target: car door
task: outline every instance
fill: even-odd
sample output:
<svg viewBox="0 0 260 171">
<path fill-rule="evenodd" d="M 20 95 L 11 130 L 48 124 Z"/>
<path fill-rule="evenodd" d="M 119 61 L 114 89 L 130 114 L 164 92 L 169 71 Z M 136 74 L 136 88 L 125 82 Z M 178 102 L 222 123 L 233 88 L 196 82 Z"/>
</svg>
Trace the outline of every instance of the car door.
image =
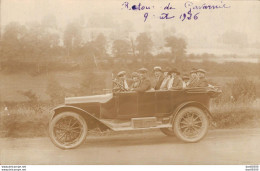
<svg viewBox="0 0 260 171">
<path fill-rule="evenodd" d="M 145 92 L 141 92 L 137 93 L 138 101 L 138 117 L 147 117 L 154 116 L 155 114 L 155 91 L 147 91 Z"/>
<path fill-rule="evenodd" d="M 171 92 L 169 91 L 165 91 L 159 90 L 155 92 L 155 110 L 156 115 L 160 115 L 169 114 L 171 112 L 172 100 Z"/>
<path fill-rule="evenodd" d="M 138 96 L 136 92 L 123 92 L 119 93 L 115 93 L 116 99 L 117 118 L 125 118 L 125 119 L 137 116 L 138 112 Z"/>
</svg>

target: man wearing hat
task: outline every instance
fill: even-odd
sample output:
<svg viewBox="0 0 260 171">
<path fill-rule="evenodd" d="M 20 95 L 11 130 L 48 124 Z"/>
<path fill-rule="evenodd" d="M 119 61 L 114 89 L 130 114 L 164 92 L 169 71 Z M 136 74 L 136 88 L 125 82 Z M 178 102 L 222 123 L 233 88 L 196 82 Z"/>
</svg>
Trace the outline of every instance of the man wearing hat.
<svg viewBox="0 0 260 171">
<path fill-rule="evenodd" d="M 157 67 L 154 67 L 155 82 L 154 90 L 159 90 L 164 79 L 164 78 L 161 67 L 159 66 L 155 66 Z"/>
<path fill-rule="evenodd" d="M 194 67 L 190 72 L 190 79 L 187 83 L 187 87 L 192 88 L 190 87 L 195 87 L 198 81 L 197 71 Z"/>
<path fill-rule="evenodd" d="M 151 83 L 149 79 L 147 78 L 147 74 L 148 70 L 146 68 L 142 68 L 138 70 L 138 71 L 140 78 L 140 85 L 136 88 L 131 89 L 134 91 L 140 92 L 144 92 L 150 89 L 151 89 Z"/>
<path fill-rule="evenodd" d="M 167 90 L 167 86 L 169 81 L 171 78 L 171 73 L 169 73 L 172 69 L 170 67 L 166 67 L 166 69 L 164 71 L 164 79 L 161 84 L 160 89 L 161 90 Z"/>
<path fill-rule="evenodd" d="M 140 77 L 138 73 L 137 72 L 133 72 L 132 74 L 132 78 L 133 82 L 131 85 L 131 89 L 130 87 L 131 90 L 135 88 L 139 87 L 140 83 Z"/>
<path fill-rule="evenodd" d="M 205 75 L 206 71 L 203 69 L 198 69 L 197 72 L 198 77 L 198 81 L 196 85 L 196 87 L 207 87 L 208 86 L 208 82 L 205 77 Z"/>
<path fill-rule="evenodd" d="M 188 74 L 184 74 L 182 77 L 183 83 L 183 88 L 186 88 L 187 86 L 188 80 L 189 82 L 189 78 Z"/>
<path fill-rule="evenodd" d="M 180 75 L 179 71 L 175 68 L 171 71 L 171 80 L 170 78 L 167 88 L 168 86 L 168 90 L 173 89 L 179 89 L 183 87 L 183 84 L 181 79 L 179 75 Z"/>
<path fill-rule="evenodd" d="M 125 71 L 121 71 L 117 74 L 117 78 L 114 82 L 114 86 L 113 91 L 116 92 L 120 92 L 129 90 L 129 88 L 128 84 L 126 80 L 126 73 Z"/>
</svg>

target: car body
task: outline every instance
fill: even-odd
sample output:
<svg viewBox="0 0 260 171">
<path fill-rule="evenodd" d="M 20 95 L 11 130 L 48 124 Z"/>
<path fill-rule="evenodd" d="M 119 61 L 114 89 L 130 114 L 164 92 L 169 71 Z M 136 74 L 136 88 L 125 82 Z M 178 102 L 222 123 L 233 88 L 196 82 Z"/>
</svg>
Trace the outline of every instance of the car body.
<svg viewBox="0 0 260 171">
<path fill-rule="evenodd" d="M 151 129 L 160 128 L 165 135 L 172 136 L 176 135 L 176 136 L 186 142 L 196 142 L 200 140 L 206 135 L 209 124 L 212 120 L 212 117 L 209 110 L 210 99 L 217 96 L 221 91 L 207 87 L 203 88 L 198 88 L 171 90 L 161 90 L 141 92 L 122 92 L 100 95 L 91 96 L 73 97 L 65 98 L 65 104 L 64 104 L 53 109 L 53 114 L 50 121 L 49 131 L 51 139 L 56 146 L 65 149 L 74 148 L 80 145 L 86 137 L 87 131 L 98 127 L 102 130 L 124 131 L 129 130 Z M 191 134 L 192 130 L 196 131 L 198 135 L 191 137 L 184 135 L 183 131 L 181 127 L 185 128 L 185 134 Z M 191 127 L 193 123 L 197 127 L 191 128 Z"/>
</svg>

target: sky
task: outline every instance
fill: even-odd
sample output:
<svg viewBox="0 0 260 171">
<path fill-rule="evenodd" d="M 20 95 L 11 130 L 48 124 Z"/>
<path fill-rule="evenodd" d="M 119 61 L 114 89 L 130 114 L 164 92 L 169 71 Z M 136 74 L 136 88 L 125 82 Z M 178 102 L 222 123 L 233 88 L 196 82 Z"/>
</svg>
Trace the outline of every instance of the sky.
<svg viewBox="0 0 260 171">
<path fill-rule="evenodd" d="M 138 1 L 134 0 L 51 0 L 2 0 L 2 26 L 14 21 L 23 24 L 34 21 L 40 21 L 45 16 L 50 14 L 55 16 L 59 27 L 62 29 L 70 22 L 82 15 L 86 16 L 101 15 L 107 16 L 117 21 L 129 20 L 134 26 L 135 31 L 139 32 L 146 31 L 148 27 L 151 31 L 161 31 L 162 28 L 175 28 L 176 34 L 186 39 L 188 43 L 188 52 L 193 53 L 206 53 L 204 52 L 219 54 L 241 54 L 245 55 L 256 54 L 260 55 L 260 1 L 246 0 L 229 0 L 225 1 L 213 0 L 202 1 L 200 0 L 189 0 L 195 6 L 200 6 L 204 4 L 215 5 L 221 5 L 225 4 L 231 7 L 226 9 L 208 10 L 192 10 L 193 15 L 199 12 L 197 21 L 195 19 L 182 21 L 178 18 L 181 14 L 187 12 L 188 8 L 184 8 L 185 0 L 142 0 Z M 140 2 L 144 5 L 152 7 L 150 10 L 128 10 L 122 4 L 127 1 L 130 7 Z M 175 16 L 175 19 L 163 20 L 159 19 L 160 14 L 164 12 Z M 164 8 L 169 2 L 175 10 L 164 10 Z M 144 22 L 144 13 L 149 13 L 146 22 Z"/>
</svg>

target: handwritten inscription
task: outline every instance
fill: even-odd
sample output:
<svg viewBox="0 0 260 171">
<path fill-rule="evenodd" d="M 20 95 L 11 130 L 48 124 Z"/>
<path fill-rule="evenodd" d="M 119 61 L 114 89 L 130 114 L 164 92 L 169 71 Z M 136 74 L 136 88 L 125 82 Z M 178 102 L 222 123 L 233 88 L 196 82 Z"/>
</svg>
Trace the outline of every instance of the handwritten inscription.
<svg viewBox="0 0 260 171">
<path fill-rule="evenodd" d="M 221 1 L 220 0 L 220 4 L 215 4 L 213 5 L 204 3 L 201 5 L 196 5 L 192 2 L 191 1 L 187 1 L 187 3 L 186 1 L 184 5 L 185 7 L 186 8 L 187 8 L 199 10 L 204 10 L 209 9 L 207 10 L 212 10 L 216 9 L 214 10 L 228 8 L 232 7 L 227 5 Z"/>
<path fill-rule="evenodd" d="M 151 10 L 149 9 L 154 8 L 154 6 L 147 6 L 141 3 L 133 5 L 130 5 L 129 2 L 125 2 L 121 5 L 124 6 L 126 9 L 131 10 L 140 10 L 138 11 L 143 10 Z"/>
<path fill-rule="evenodd" d="M 141 3 L 142 2 L 135 4 L 131 4 L 128 2 L 124 2 L 122 5 L 122 9 L 125 9 L 133 11 L 144 11 L 143 15 L 144 19 L 144 23 L 145 22 L 149 19 L 154 19 L 152 18 L 163 20 L 175 20 L 179 19 L 181 22 L 185 21 L 194 20 L 198 20 L 200 15 L 202 15 L 204 9 L 205 10 L 222 10 L 227 9 L 232 7 L 222 1 L 216 1 L 218 0 L 215 1 L 209 1 L 212 3 L 202 3 L 198 4 L 198 2 L 187 1 L 183 3 L 182 10 L 185 10 L 184 11 L 180 13 L 179 10 L 177 12 L 174 2 L 168 2 L 168 3 L 163 5 L 163 6 L 158 7 L 154 5 Z M 155 11 L 152 10 L 160 8 L 161 13 L 158 15 L 153 14 L 149 15 Z"/>
</svg>

